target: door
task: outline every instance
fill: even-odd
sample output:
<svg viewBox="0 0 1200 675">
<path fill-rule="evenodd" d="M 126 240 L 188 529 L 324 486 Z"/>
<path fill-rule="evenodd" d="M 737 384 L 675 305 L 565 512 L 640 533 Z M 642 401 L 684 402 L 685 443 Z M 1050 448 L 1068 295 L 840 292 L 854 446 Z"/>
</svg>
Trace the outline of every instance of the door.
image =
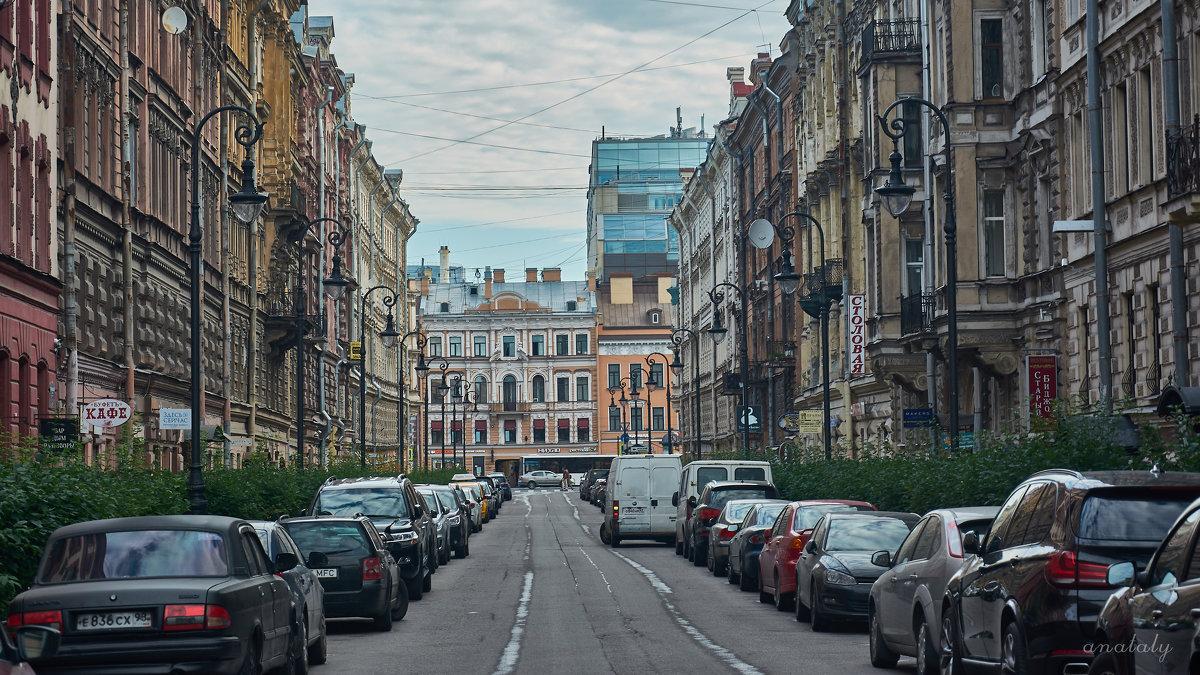
<svg viewBox="0 0 1200 675">
<path fill-rule="evenodd" d="M 256 535 L 251 529 L 246 528 L 239 531 L 252 582 L 259 590 L 259 615 L 264 638 L 262 657 L 265 665 L 286 657 L 286 644 L 289 631 L 290 596 L 282 580 L 272 574 L 273 565 L 267 561 L 266 556 Z"/>
<path fill-rule="evenodd" d="M 1131 600 L 1134 633 L 1137 644 L 1147 646 L 1134 652 L 1136 675 L 1164 675 L 1187 672 L 1191 653 L 1191 642 L 1196 632 L 1197 619 L 1191 615 L 1191 609 L 1200 606 L 1196 604 L 1200 597 L 1200 578 L 1187 578 L 1200 576 L 1200 564 L 1194 553 L 1189 566 L 1187 560 L 1192 544 L 1200 511 L 1195 511 L 1168 537 L 1160 552 L 1151 564 L 1148 586 Z"/>
<path fill-rule="evenodd" d="M 818 522 L 809 540 L 801 552 L 797 562 L 796 570 L 797 580 L 797 598 L 808 594 L 807 606 L 811 609 L 814 605 L 816 598 L 811 596 L 812 586 L 812 570 L 819 561 L 821 555 L 819 551 L 824 544 L 824 539 L 829 528 L 828 521 L 828 516 L 823 516 Z"/>
<path fill-rule="evenodd" d="M 1025 494 L 1028 486 L 1022 484 L 1011 494 L 999 512 L 985 541 L 980 555 L 969 563 L 960 581 L 961 587 L 959 612 L 963 655 L 983 659 L 999 659 L 999 651 L 992 646 L 1001 638 L 999 634 L 987 632 L 988 621 L 985 614 L 994 608 L 995 601 L 1000 597 L 1001 567 L 1007 533 L 1018 505 Z"/>
<path fill-rule="evenodd" d="M 881 631 L 890 644 L 912 644 L 911 609 L 915 590 L 916 570 L 919 566 L 917 553 L 925 542 L 924 538 L 928 532 L 936 527 L 932 522 L 937 520 L 936 516 L 930 516 L 921 521 L 910 533 L 896 553 L 893 566 L 882 574 L 879 589 L 879 605 L 877 609 Z"/>
<path fill-rule="evenodd" d="M 790 523 L 794 510 L 793 506 L 788 506 L 779 515 L 769 531 L 769 539 L 765 539 L 764 544 L 759 556 L 759 569 L 764 591 L 769 590 L 774 591 L 775 562 L 778 557 L 778 547 L 785 545 L 787 539 L 784 535 L 788 532 Z"/>
<path fill-rule="evenodd" d="M 651 521 L 650 512 L 650 469 L 644 461 L 637 464 L 623 464 L 620 469 L 617 486 L 613 498 L 619 502 L 618 517 L 618 531 L 622 536 L 634 533 L 649 534 Z"/>
<path fill-rule="evenodd" d="M 674 530 L 676 515 L 676 509 L 671 503 L 671 497 L 677 485 L 679 470 L 677 465 L 673 463 L 664 465 L 652 465 L 650 476 L 650 530 L 656 535 L 670 535 Z"/>
</svg>

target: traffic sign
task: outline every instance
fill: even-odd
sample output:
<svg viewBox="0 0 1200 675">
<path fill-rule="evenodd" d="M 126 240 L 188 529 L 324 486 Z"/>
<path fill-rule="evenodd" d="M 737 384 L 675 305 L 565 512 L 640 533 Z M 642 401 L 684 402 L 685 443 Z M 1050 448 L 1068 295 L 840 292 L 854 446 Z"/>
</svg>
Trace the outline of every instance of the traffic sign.
<svg viewBox="0 0 1200 675">
<path fill-rule="evenodd" d="M 761 406 L 740 406 L 737 410 L 737 424 L 739 433 L 747 429 L 752 433 L 758 433 L 761 429 Z"/>
</svg>

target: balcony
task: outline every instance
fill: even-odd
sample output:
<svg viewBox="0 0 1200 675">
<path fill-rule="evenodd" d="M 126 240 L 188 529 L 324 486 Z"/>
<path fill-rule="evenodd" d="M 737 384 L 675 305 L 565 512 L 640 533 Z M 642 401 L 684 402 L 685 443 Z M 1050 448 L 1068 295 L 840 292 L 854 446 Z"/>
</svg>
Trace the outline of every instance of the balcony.
<svg viewBox="0 0 1200 675">
<path fill-rule="evenodd" d="M 826 259 L 823 269 L 819 267 L 814 271 L 803 274 L 798 292 L 801 308 L 809 315 L 816 318 L 832 304 L 841 301 L 843 294 L 843 282 L 845 275 L 845 267 L 844 260 L 839 258 Z"/>
<path fill-rule="evenodd" d="M 503 401 L 501 402 L 493 402 L 489 404 L 490 412 L 494 414 L 501 414 L 526 413 L 531 410 L 531 404 L 527 402 L 513 401 Z"/>
<path fill-rule="evenodd" d="M 927 333 L 931 332 L 935 305 L 933 295 L 923 294 L 901 297 L 901 334 L 904 336 Z"/>
<path fill-rule="evenodd" d="M 1178 132 L 1168 133 L 1166 162 L 1167 168 L 1167 204 L 1166 209 L 1171 219 L 1178 222 L 1200 222 L 1200 115 L 1196 115 L 1190 124 L 1183 126 Z"/>
<path fill-rule="evenodd" d="M 277 286 L 269 289 L 262 307 L 264 318 L 265 340 L 274 356 L 282 355 L 297 345 L 302 336 L 310 334 L 318 325 L 316 316 L 303 314 L 298 316 L 294 293 L 285 291 Z"/>
<path fill-rule="evenodd" d="M 859 66 L 860 70 L 868 66 L 874 61 L 903 56 L 920 56 L 920 25 L 917 19 L 901 19 L 892 21 L 872 21 L 863 28 L 861 39 L 861 54 Z"/>
</svg>

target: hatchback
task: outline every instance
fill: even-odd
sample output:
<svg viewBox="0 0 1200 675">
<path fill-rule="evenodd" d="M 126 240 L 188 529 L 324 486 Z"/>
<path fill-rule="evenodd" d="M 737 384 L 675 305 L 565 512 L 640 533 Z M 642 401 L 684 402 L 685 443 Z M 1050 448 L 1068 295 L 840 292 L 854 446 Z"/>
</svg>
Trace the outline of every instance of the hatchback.
<svg viewBox="0 0 1200 675">
<path fill-rule="evenodd" d="M 770 600 L 779 611 L 786 611 L 791 609 L 795 594 L 796 564 L 817 523 L 824 514 L 839 511 L 874 511 L 875 507 L 868 502 L 844 500 L 809 500 L 790 503 L 777 519 L 773 526 L 765 535 L 764 543 L 758 558 L 759 569 L 755 575 L 761 600 Z"/>
<path fill-rule="evenodd" d="M 766 500 L 731 500 L 726 502 L 711 529 L 712 536 L 709 537 L 709 549 L 706 557 L 708 569 L 715 576 L 725 576 L 729 557 L 730 542 L 739 530 L 744 518 L 753 506 Z"/>
<path fill-rule="evenodd" d="M 726 566 L 729 583 L 739 585 L 740 590 L 749 591 L 757 588 L 758 568 L 758 560 L 766 535 L 776 521 L 778 516 L 789 503 L 784 500 L 758 501 L 746 514 L 738 531 L 733 537 L 729 546 L 729 559 Z"/>
<path fill-rule="evenodd" d="M 955 670 L 1008 668 L 1013 672 L 1030 674 L 1080 672 L 1088 667 L 1098 614 L 1115 589 L 1108 581 L 1108 566 L 1128 560 L 1144 568 L 1180 514 L 1200 493 L 1200 474 L 1141 471 L 1080 472 L 1058 469 L 1035 473 L 1009 494 L 985 538 L 969 533 L 963 539 L 964 554 L 972 554 L 949 582 L 943 604 L 942 661 Z"/>
</svg>

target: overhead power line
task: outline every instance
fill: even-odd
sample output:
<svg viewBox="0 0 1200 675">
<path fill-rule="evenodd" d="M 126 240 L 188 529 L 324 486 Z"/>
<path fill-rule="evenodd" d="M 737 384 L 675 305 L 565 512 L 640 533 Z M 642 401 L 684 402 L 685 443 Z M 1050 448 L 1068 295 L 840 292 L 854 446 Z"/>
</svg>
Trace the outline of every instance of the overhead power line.
<svg viewBox="0 0 1200 675">
<path fill-rule="evenodd" d="M 553 213 L 503 220 L 472 224 L 451 226 L 427 230 L 423 229 L 418 230 L 418 234 L 429 234 L 448 231 L 504 224 L 534 220 L 538 219 L 578 213 L 578 209 L 573 209 Z"/>
<path fill-rule="evenodd" d="M 422 176 L 429 175 L 440 175 L 493 174 L 516 173 L 560 171 L 585 171 L 589 169 L 588 165 L 569 167 L 535 168 L 500 170 L 474 170 L 452 171 L 405 171 L 406 176 L 418 175 Z"/>
<path fill-rule="evenodd" d="M 564 156 L 586 158 L 590 159 L 590 155 L 564 152 L 543 149 L 527 148 L 478 142 L 468 139 L 455 139 L 419 133 L 372 127 L 372 130 L 381 132 L 428 139 L 454 141 L 454 144 L 462 143 L 486 147 L 526 152 Z M 384 166 L 391 166 L 400 162 L 393 162 Z"/>
</svg>

